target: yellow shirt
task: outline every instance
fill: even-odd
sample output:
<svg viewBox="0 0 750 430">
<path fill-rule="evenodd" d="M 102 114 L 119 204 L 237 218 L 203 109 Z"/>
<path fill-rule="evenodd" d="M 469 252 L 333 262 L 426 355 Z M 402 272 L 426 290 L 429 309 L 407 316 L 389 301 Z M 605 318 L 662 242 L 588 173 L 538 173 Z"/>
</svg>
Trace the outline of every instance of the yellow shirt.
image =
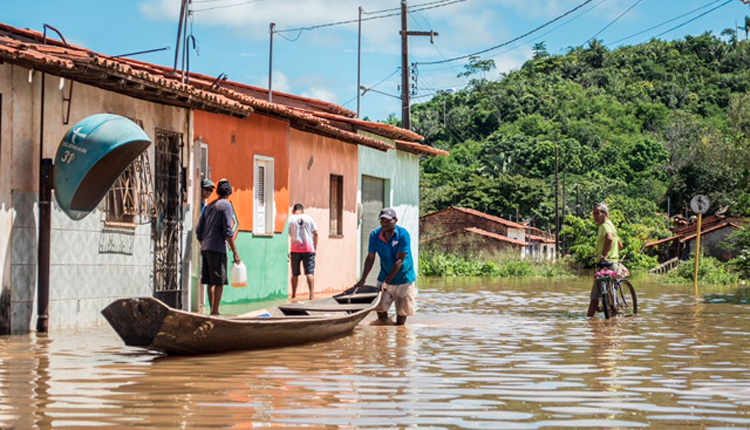
<svg viewBox="0 0 750 430">
<path fill-rule="evenodd" d="M 613 241 L 606 259 L 613 262 L 619 262 L 619 238 L 615 225 L 608 219 L 599 226 L 595 250 L 596 256 L 596 263 L 602 260 L 601 256 L 603 252 L 607 236 L 612 233 Z"/>
</svg>

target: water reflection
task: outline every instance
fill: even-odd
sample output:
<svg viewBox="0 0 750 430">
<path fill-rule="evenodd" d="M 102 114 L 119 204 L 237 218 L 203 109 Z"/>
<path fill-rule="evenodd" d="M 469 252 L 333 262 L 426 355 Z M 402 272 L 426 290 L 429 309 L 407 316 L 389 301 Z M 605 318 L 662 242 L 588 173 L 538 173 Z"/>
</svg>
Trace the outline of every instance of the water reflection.
<svg viewBox="0 0 750 430">
<path fill-rule="evenodd" d="M 51 427 L 228 428 L 284 427 L 293 428 L 542 428 L 546 427 L 669 428 L 687 424 L 702 427 L 750 427 L 750 326 L 745 289 L 707 289 L 696 300 L 691 287 L 659 286 L 636 281 L 641 307 L 639 317 L 608 320 L 584 318 L 589 280 L 572 281 L 524 281 L 514 282 L 458 281 L 422 282 L 419 313 L 404 327 L 359 326 L 353 335 L 319 344 L 273 350 L 195 357 L 165 357 L 123 346 L 110 329 L 103 327 L 83 332 L 54 332 L 50 337 L 22 336 L 0 338 L 0 428 L 46 429 Z"/>
</svg>

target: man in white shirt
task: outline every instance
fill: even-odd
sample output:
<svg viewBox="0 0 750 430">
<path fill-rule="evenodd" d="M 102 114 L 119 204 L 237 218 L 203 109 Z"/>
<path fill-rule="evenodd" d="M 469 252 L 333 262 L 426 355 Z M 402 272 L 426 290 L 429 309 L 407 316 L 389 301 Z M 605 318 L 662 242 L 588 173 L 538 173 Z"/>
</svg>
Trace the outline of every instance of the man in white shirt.
<svg viewBox="0 0 750 430">
<path fill-rule="evenodd" d="M 304 269 L 308 284 L 310 301 L 314 298 L 314 281 L 315 255 L 318 239 L 317 227 L 313 219 L 308 215 L 304 214 L 304 206 L 297 202 L 293 207 L 293 213 L 289 219 L 289 233 L 291 244 L 291 251 L 290 255 L 292 274 L 291 278 L 292 294 L 292 298 L 295 298 L 298 284 L 298 279 L 301 272 L 300 267 L 300 263 L 304 263 Z"/>
</svg>

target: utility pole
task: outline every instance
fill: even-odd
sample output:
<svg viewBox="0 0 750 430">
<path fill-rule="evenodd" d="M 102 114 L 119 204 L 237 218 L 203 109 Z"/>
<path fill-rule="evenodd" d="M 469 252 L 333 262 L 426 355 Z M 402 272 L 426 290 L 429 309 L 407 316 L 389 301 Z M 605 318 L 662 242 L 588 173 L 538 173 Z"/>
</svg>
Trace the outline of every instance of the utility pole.
<svg viewBox="0 0 750 430">
<path fill-rule="evenodd" d="M 181 49 L 180 49 L 182 41 L 182 34 L 188 12 L 187 7 L 188 0 L 182 0 L 181 4 L 178 28 L 175 50 L 174 64 L 173 69 L 175 71 L 177 70 L 178 60 Z"/>
<path fill-rule="evenodd" d="M 360 6 L 358 9 L 358 40 L 357 63 L 357 89 L 356 87 L 357 95 L 357 118 L 361 117 L 360 116 L 361 100 L 361 95 L 360 91 L 361 85 L 361 50 L 362 28 L 362 20 L 363 8 Z"/>
<path fill-rule="evenodd" d="M 564 222 L 566 215 L 567 202 L 566 187 L 566 168 L 564 165 L 562 175 L 562 216 L 558 228 L 562 229 L 561 228 Z M 562 249 L 560 256 L 564 255 L 567 246 L 564 236 L 561 243 Z"/>
<path fill-rule="evenodd" d="M 410 98 L 411 94 L 410 77 L 410 68 L 408 48 L 408 36 L 429 36 L 431 39 L 439 34 L 433 31 L 408 31 L 408 19 L 407 0 L 401 0 L 401 30 L 402 60 L 401 64 L 402 72 L 401 97 L 402 107 L 402 128 L 409 130 L 411 129 L 410 110 Z"/>
<path fill-rule="evenodd" d="M 559 231 L 560 227 L 559 216 L 559 197 L 558 174 L 559 167 L 558 156 L 558 146 L 555 142 L 555 173 L 554 182 L 555 204 L 555 253 L 558 259 L 560 255 L 559 244 Z"/>
<path fill-rule="evenodd" d="M 269 48 L 269 66 L 268 89 L 268 101 L 272 103 L 272 82 L 273 60 L 273 37 L 275 30 L 276 23 L 271 22 L 269 26 L 270 41 Z"/>
</svg>

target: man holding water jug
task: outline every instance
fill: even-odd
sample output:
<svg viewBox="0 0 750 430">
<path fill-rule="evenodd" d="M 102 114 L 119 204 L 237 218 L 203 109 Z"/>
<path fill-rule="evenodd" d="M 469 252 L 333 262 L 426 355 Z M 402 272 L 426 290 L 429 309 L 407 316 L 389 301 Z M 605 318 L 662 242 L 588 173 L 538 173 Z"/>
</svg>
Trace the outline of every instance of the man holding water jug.
<svg viewBox="0 0 750 430">
<path fill-rule="evenodd" d="M 206 205 L 201 215 L 197 228 L 197 237 L 201 244 L 202 266 L 201 283 L 209 285 L 208 296 L 211 309 L 211 315 L 219 315 L 219 308 L 223 292 L 223 287 L 228 284 L 227 267 L 227 243 L 233 252 L 235 264 L 240 264 L 241 260 L 234 241 L 233 222 L 234 211 L 232 205 L 227 199 L 233 192 L 232 188 L 228 180 L 223 179 L 218 182 L 216 190 L 218 199 Z"/>
</svg>

